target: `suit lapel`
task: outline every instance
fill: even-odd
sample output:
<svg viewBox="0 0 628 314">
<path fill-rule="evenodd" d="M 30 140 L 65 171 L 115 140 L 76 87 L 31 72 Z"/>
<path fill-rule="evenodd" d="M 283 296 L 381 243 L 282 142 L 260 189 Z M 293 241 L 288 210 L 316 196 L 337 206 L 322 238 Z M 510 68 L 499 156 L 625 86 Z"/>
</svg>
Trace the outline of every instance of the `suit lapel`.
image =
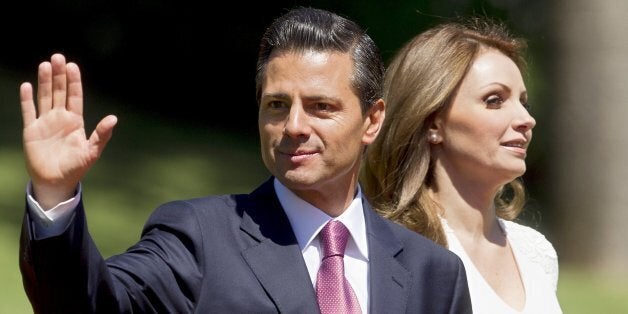
<svg viewBox="0 0 628 314">
<path fill-rule="evenodd" d="M 370 313 L 405 313 L 410 289 L 410 283 L 412 282 L 411 273 L 397 261 L 396 257 L 398 253 L 402 251 L 403 247 L 384 219 L 376 214 L 371 208 L 367 201 L 363 200 L 368 243 L 369 247 L 370 289 Z"/>
<path fill-rule="evenodd" d="M 276 197 L 271 178 L 245 199 L 237 201 L 239 209 L 243 211 L 241 229 L 259 243 L 243 250 L 242 255 L 259 281 L 275 304 L 280 312 L 289 313 L 319 313 L 314 290 L 298 244 L 287 217 Z M 405 313 L 412 279 L 410 274 L 396 259 L 397 254 L 402 251 L 403 247 L 384 219 L 374 212 L 366 200 L 363 201 L 369 251 L 370 291 L 370 313 Z"/>
<path fill-rule="evenodd" d="M 318 307 L 313 287 L 308 272 L 295 236 L 288 219 L 276 197 L 271 178 L 244 200 L 238 200 L 238 208 L 244 211 L 241 229 L 260 243 L 244 249 L 241 253 L 251 269 L 280 312 L 289 313 L 318 313 Z"/>
</svg>

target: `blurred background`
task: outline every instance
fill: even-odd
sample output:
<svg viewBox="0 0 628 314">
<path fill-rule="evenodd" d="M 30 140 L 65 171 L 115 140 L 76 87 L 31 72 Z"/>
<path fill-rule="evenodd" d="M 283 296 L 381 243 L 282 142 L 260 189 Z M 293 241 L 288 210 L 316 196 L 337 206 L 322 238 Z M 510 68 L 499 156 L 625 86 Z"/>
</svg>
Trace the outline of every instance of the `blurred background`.
<svg viewBox="0 0 628 314">
<path fill-rule="evenodd" d="M 544 233 L 557 249 L 560 265 L 558 296 L 565 313 L 628 313 L 628 182 L 628 77 L 628 2 L 621 0 L 561 0 L 549 1 L 535 0 L 295 1 L 279 1 L 244 4 L 236 1 L 216 4 L 187 1 L 146 0 L 42 1 L 23 0 L 0 3 L 0 286 L 0 313 L 32 313 L 24 292 L 18 267 L 19 232 L 24 208 L 24 189 L 28 181 L 22 157 L 21 124 L 18 95 L 19 84 L 24 81 L 36 82 L 36 66 L 57 51 L 81 66 L 84 81 L 86 126 L 89 132 L 105 114 L 114 113 L 120 119 L 113 138 L 102 157 L 83 182 L 90 231 L 106 257 L 121 252 L 137 241 L 145 219 L 156 206 L 169 200 L 223 193 L 247 193 L 268 176 L 259 156 L 254 79 L 257 45 L 266 25 L 294 5 L 314 6 L 335 11 L 360 23 L 381 47 L 386 63 L 405 41 L 429 26 L 461 16 L 486 15 L 505 21 L 514 33 L 528 39 L 530 68 L 526 81 L 537 126 L 528 159 L 528 170 L 523 178 L 531 199 L 520 221 Z"/>
</svg>

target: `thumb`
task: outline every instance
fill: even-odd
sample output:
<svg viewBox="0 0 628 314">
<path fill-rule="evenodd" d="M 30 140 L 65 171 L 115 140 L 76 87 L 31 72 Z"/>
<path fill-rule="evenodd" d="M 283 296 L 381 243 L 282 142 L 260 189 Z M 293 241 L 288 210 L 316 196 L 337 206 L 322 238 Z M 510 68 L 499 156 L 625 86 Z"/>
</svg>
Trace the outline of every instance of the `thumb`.
<svg viewBox="0 0 628 314">
<path fill-rule="evenodd" d="M 111 138 L 114 128 L 118 121 L 116 115 L 109 115 L 102 119 L 97 125 L 95 129 L 92 133 L 89 138 L 89 142 L 92 152 L 96 154 L 95 157 L 100 156 L 106 145 Z"/>
</svg>

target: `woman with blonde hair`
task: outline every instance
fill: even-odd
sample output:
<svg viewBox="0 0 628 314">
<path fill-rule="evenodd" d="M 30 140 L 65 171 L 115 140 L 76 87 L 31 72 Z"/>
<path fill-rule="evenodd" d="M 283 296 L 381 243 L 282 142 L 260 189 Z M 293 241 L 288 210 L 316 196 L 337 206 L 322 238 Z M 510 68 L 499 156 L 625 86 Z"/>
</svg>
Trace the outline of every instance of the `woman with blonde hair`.
<svg viewBox="0 0 628 314">
<path fill-rule="evenodd" d="M 384 99 L 387 105 L 387 118 L 377 140 L 368 148 L 362 181 L 366 193 L 380 214 L 392 219 L 446 247 L 460 256 L 466 268 L 474 313 L 562 313 L 556 295 L 558 264 L 555 250 L 542 234 L 531 228 L 514 222 L 525 203 L 525 190 L 519 178 L 526 170 L 525 156 L 536 122 L 528 110 L 528 96 L 522 75 L 525 69 L 523 53 L 525 42 L 519 38 L 512 37 L 504 25 L 488 19 L 474 18 L 462 23 L 445 23 L 434 27 L 414 37 L 395 55 L 386 73 L 384 85 Z"/>
</svg>

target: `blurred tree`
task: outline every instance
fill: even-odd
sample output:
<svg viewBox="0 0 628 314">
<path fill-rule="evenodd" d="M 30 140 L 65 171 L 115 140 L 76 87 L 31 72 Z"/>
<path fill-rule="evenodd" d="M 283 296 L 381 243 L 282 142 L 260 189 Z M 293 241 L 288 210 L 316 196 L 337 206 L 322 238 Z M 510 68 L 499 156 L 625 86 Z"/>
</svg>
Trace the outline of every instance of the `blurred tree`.
<svg viewBox="0 0 628 314">
<path fill-rule="evenodd" d="M 551 28 L 555 44 L 552 60 L 555 66 L 552 88 L 552 123 L 553 127 L 548 154 L 552 157 L 550 181 L 557 184 L 546 186 L 552 190 L 553 207 L 561 214 L 556 226 L 560 240 L 560 251 L 565 259 L 592 267 L 599 271 L 619 272 L 628 273 L 628 232 L 626 226 L 628 220 L 626 180 L 628 176 L 628 133 L 626 120 L 628 116 L 627 95 L 628 77 L 628 38 L 625 33 L 628 28 L 628 2 L 609 0 L 598 1 L 575 0 L 571 1 L 557 1 L 553 7 L 553 23 Z"/>
</svg>

